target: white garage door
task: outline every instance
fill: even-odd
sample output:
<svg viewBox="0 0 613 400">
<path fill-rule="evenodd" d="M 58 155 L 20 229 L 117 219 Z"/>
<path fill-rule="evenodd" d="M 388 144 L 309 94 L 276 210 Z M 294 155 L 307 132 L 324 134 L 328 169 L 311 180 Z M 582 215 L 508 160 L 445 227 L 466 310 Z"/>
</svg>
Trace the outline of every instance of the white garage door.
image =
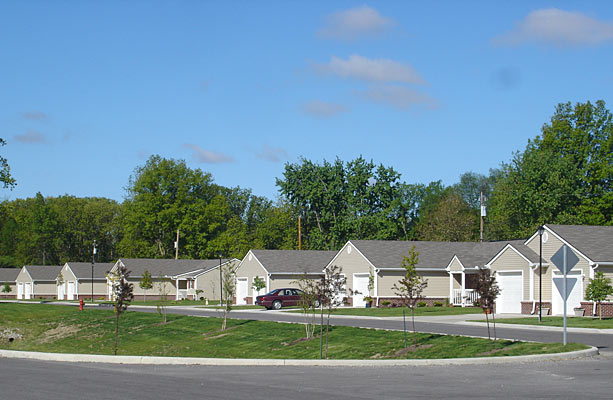
<svg viewBox="0 0 613 400">
<path fill-rule="evenodd" d="M 363 298 L 368 295 L 369 295 L 368 282 L 369 284 L 369 274 L 353 274 L 353 290 L 357 292 L 353 296 L 353 307 L 364 307 L 366 303 Z"/>
<path fill-rule="evenodd" d="M 567 315 L 573 315 L 575 307 L 580 307 L 582 298 L 583 289 L 582 278 L 579 272 L 571 271 L 567 277 L 567 291 L 570 292 L 567 301 Z M 562 288 L 564 279 L 563 274 L 556 272 L 555 270 L 553 278 L 552 290 L 553 294 L 552 309 L 552 315 L 563 315 L 563 300 L 557 287 Z"/>
<path fill-rule="evenodd" d="M 500 289 L 500 293 L 496 302 L 496 313 L 521 313 L 521 303 L 523 295 L 523 278 L 521 272 L 499 272 L 496 277 Z"/>
<path fill-rule="evenodd" d="M 248 295 L 248 278 L 237 278 L 236 293 L 236 304 L 238 305 L 242 305 L 247 304 L 245 299 Z"/>
<path fill-rule="evenodd" d="M 18 283 L 17 299 L 23 299 L 24 297 L 24 284 L 20 282 L 21 283 Z"/>
</svg>

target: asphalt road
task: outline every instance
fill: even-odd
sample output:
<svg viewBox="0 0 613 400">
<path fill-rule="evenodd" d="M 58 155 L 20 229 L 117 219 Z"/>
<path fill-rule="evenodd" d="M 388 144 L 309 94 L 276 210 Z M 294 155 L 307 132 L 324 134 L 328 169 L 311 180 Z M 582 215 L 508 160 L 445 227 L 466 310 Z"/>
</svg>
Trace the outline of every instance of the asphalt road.
<svg viewBox="0 0 613 400">
<path fill-rule="evenodd" d="M 99 399 L 130 399 L 165 400 L 173 398 L 184 399 L 282 399 L 286 400 L 341 399 L 379 399 L 438 398 L 469 399 L 486 398 L 515 399 L 538 398 L 573 399 L 602 399 L 611 398 L 613 383 L 610 372 L 613 368 L 613 359 L 605 357 L 557 362 L 498 365 L 473 365 L 469 367 L 448 366 L 442 367 L 345 368 L 331 367 L 221 367 L 183 366 L 137 366 L 94 364 L 76 364 L 14 359 L 0 359 L 0 399 L 36 400 L 50 398 L 66 400 Z"/>
<path fill-rule="evenodd" d="M 518 329 L 497 324 L 497 336 L 501 338 L 545 342 L 562 342 L 562 332 L 555 331 Z M 424 322 L 416 322 L 416 330 L 421 332 L 451 334 L 487 337 L 487 331 L 486 327 L 459 324 Z M 335 325 L 392 330 L 403 330 L 402 320 L 386 318 L 353 318 L 331 317 L 331 324 Z M 567 341 L 581 343 L 597 347 L 602 354 L 613 356 L 613 334 L 581 333 L 568 331 Z M 238 310 L 231 312 L 230 318 L 302 323 L 304 320 L 301 314 L 297 313 L 258 311 L 242 311 Z M 221 316 L 219 311 L 196 308 L 176 308 L 168 307 L 168 313 L 197 316 Z M 157 312 L 156 309 L 131 306 L 129 310 L 151 312 Z"/>
</svg>

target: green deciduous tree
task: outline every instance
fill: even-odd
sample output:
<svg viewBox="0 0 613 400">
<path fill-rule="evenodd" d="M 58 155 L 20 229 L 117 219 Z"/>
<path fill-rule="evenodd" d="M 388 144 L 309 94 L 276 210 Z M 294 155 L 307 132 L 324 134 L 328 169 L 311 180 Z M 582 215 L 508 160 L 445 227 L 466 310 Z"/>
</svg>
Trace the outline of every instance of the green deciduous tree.
<svg viewBox="0 0 613 400">
<path fill-rule="evenodd" d="M 114 310 L 116 318 L 115 329 L 114 354 L 117 356 L 119 329 L 119 323 L 120 317 L 127 309 L 134 297 L 133 292 L 133 284 L 129 283 L 128 280 L 130 273 L 125 266 L 120 265 L 108 275 L 112 286 L 112 294 Z"/>
<path fill-rule="evenodd" d="M 144 300 L 146 303 L 146 294 L 147 290 L 149 290 L 153 288 L 153 283 L 151 275 L 149 271 L 148 270 L 144 270 L 143 275 L 140 281 L 139 282 L 139 286 L 144 292 Z"/>
<path fill-rule="evenodd" d="M 488 339 L 491 343 L 490 327 L 488 316 L 491 313 L 494 319 L 494 307 L 496 299 L 500 293 L 500 289 L 496 281 L 495 277 L 491 272 L 489 268 L 480 268 L 477 277 L 475 291 L 477 292 L 478 296 L 477 304 L 483 309 L 486 316 L 486 320 L 488 332 Z M 495 331 L 495 318 L 494 320 L 494 333 Z M 490 342 L 490 351 L 491 349 L 491 344 Z M 496 340 L 496 333 L 495 338 Z"/>
<path fill-rule="evenodd" d="M 8 282 L 4 282 L 2 286 L 2 293 L 8 294 L 13 290 Z"/>
<path fill-rule="evenodd" d="M 436 241 L 473 241 L 477 239 L 478 235 L 478 213 L 468 205 L 453 189 L 449 189 L 444 197 L 440 198 L 438 202 L 432 207 L 425 211 L 416 228 L 417 233 L 419 240 Z"/>
<path fill-rule="evenodd" d="M 597 271 L 593 280 L 592 278 L 590 282 L 586 288 L 585 299 L 592 301 L 597 302 L 599 310 L 599 319 L 602 319 L 602 307 L 601 303 L 606 300 L 609 296 L 613 295 L 613 287 L 611 283 L 611 279 L 605 276 L 602 271 Z"/>
<path fill-rule="evenodd" d="M 3 188 L 9 188 L 12 190 L 16 184 L 15 179 L 11 176 L 10 171 L 10 167 L 6 158 L 0 156 L 0 182 L 3 186 Z M 0 147 L 5 146 L 6 142 L 4 139 L 0 138 Z"/>
<path fill-rule="evenodd" d="M 395 294 L 399 297 L 402 304 L 411 310 L 413 332 L 414 334 L 414 344 L 417 348 L 417 337 L 414 316 L 414 309 L 417 302 L 422 296 L 422 294 L 428 285 L 427 281 L 415 270 L 419 260 L 419 252 L 415 251 L 415 246 L 412 246 L 407 256 L 403 256 L 402 266 L 405 271 L 404 277 L 394 284 L 392 288 Z M 405 332 L 405 347 L 407 347 L 406 338 L 406 329 Z"/>
<path fill-rule="evenodd" d="M 227 326 L 227 318 L 232 309 L 233 300 L 236 293 L 236 277 L 235 270 L 236 266 L 231 262 L 227 262 L 229 263 L 222 264 L 222 290 L 223 312 L 222 326 L 221 329 L 222 331 L 226 330 Z"/>
</svg>

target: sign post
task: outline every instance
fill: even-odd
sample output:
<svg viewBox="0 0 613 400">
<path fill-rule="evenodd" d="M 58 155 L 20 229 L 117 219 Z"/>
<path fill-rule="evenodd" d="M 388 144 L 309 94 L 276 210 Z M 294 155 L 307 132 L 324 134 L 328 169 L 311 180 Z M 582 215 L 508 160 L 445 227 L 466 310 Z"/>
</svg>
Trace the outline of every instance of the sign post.
<svg viewBox="0 0 613 400">
<path fill-rule="evenodd" d="M 577 263 L 579 259 L 569 247 L 565 243 L 551 258 L 552 263 L 563 273 L 563 284 L 561 289 L 556 282 L 556 286 L 563 300 L 563 345 L 567 345 L 567 301 L 569 294 L 567 282 L 567 274 Z M 571 292 L 574 285 L 574 280 L 571 286 L 570 289 Z"/>
</svg>

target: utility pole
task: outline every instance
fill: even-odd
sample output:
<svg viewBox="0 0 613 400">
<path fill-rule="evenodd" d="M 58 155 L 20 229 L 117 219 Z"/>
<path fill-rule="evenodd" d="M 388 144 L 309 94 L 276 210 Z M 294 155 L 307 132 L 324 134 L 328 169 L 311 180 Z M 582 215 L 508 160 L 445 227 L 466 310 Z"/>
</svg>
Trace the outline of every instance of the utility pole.
<svg viewBox="0 0 613 400">
<path fill-rule="evenodd" d="M 484 198 L 483 191 L 481 191 L 480 196 L 480 210 L 481 208 L 480 215 L 480 242 L 483 242 L 484 238 L 484 218 L 486 215 L 486 207 L 484 204 Z"/>
<path fill-rule="evenodd" d="M 96 240 L 94 240 L 93 245 L 92 258 L 91 279 L 91 301 L 93 304 L 94 300 L 94 272 L 95 258 L 97 251 L 97 244 Z"/>
<path fill-rule="evenodd" d="M 177 229 L 177 232 L 175 244 L 175 259 L 178 259 L 179 241 L 179 229 Z"/>
<path fill-rule="evenodd" d="M 301 250 L 301 217 L 299 214 L 298 219 L 298 250 Z"/>
</svg>

